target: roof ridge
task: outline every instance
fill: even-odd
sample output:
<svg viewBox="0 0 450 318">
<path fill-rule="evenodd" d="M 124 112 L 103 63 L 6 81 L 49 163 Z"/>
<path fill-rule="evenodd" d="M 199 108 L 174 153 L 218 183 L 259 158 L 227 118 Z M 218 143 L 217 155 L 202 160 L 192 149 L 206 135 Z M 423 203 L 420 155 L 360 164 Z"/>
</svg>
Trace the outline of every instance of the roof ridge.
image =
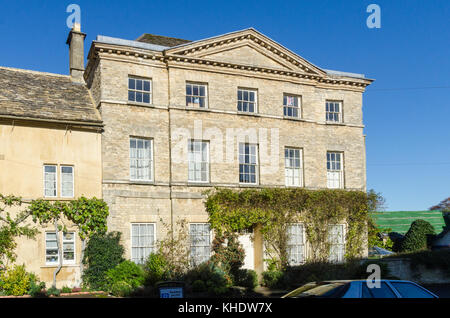
<svg viewBox="0 0 450 318">
<path fill-rule="evenodd" d="M 0 65 L 0 69 L 2 69 L 20 72 L 26 73 L 43 75 L 50 76 L 58 77 L 62 77 L 70 79 L 70 75 L 67 75 L 54 73 L 39 71 L 23 69 L 13 67 L 1 66 Z"/>
<path fill-rule="evenodd" d="M 179 40 L 192 42 L 192 40 L 190 40 L 179 38 L 168 36 L 155 34 L 149 33 L 143 33 L 142 35 L 138 37 L 135 41 L 139 41 L 140 39 L 146 35 L 149 35 L 154 36 L 167 38 Z"/>
</svg>

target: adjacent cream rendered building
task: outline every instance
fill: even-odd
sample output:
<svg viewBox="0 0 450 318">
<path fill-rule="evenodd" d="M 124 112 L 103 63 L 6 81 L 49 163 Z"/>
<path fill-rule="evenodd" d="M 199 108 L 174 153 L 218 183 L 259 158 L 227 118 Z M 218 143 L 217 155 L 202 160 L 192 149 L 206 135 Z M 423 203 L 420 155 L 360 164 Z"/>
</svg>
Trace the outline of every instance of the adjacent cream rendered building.
<svg viewBox="0 0 450 318">
<path fill-rule="evenodd" d="M 45 196 L 45 166 L 49 165 L 61 172 L 62 166 L 72 166 L 74 192 L 72 197 L 102 197 L 109 207 L 108 231 L 121 231 L 127 257 L 139 263 L 167 233 L 167 228 L 182 220 L 188 221 L 191 236 L 189 243 L 194 261 L 199 262 L 209 256 L 212 236 L 208 228 L 203 192 L 214 187 L 226 187 L 231 189 L 298 186 L 310 189 L 335 188 L 366 190 L 365 143 L 363 132 L 362 93 L 372 81 L 359 74 L 323 70 L 252 28 L 191 42 L 186 40 L 146 34 L 133 41 L 101 36 L 92 42 L 85 69 L 83 54 L 84 35 L 77 26 L 69 35 L 71 76 L 67 76 L 9 69 L 0 69 L 0 81 L 3 72 L 6 83 L 19 74 L 35 80 L 31 84 L 36 94 L 26 97 L 26 90 L 16 95 L 21 78 L 17 76 L 16 83 L 0 91 L 0 193 L 19 195 L 30 200 Z M 52 229 L 44 229 L 36 241 L 21 240 L 18 248 L 19 262 L 48 282 L 56 266 L 46 262 L 47 246 L 45 234 Z M 256 230 L 252 238 L 245 232 L 241 238 L 246 250 L 246 268 L 263 271 L 264 246 Z M 75 263 L 65 265 L 58 276 L 59 286 L 79 284 L 79 244 L 75 243 Z M 292 229 L 297 241 L 293 241 L 293 262 L 301 262 L 309 256 L 301 225 Z M 71 199 L 62 197 L 58 186 L 56 195 L 48 200 Z M 50 86 L 57 99 L 45 98 Z M 28 105 L 16 108 L 22 98 Z"/>
<path fill-rule="evenodd" d="M 0 194 L 5 195 L 21 196 L 25 203 L 20 209 L 24 209 L 31 200 L 41 198 L 52 201 L 67 201 L 83 196 L 90 198 L 95 197 L 102 198 L 101 134 L 103 126 L 99 112 L 95 108 L 92 97 L 81 76 L 83 67 L 70 62 L 71 76 L 0 67 Z M 55 230 L 52 223 L 45 227 L 38 226 L 39 232 L 34 240 L 21 237 L 17 240 L 17 264 L 25 264 L 27 270 L 35 273 L 49 287 L 53 279 L 53 275 L 58 265 Z M 64 249 L 63 258 L 63 266 L 57 276 L 57 286 L 74 285 L 80 283 L 80 265 L 81 245 L 75 227 L 67 223 L 69 233 L 60 234 L 58 238 Z M 82 40 L 85 35 L 75 30 L 70 35 L 68 40 L 72 51 L 80 47 L 71 42 L 72 34 Z M 83 61 L 82 50 L 78 60 Z M 28 220 L 31 226 L 37 225 Z"/>
</svg>

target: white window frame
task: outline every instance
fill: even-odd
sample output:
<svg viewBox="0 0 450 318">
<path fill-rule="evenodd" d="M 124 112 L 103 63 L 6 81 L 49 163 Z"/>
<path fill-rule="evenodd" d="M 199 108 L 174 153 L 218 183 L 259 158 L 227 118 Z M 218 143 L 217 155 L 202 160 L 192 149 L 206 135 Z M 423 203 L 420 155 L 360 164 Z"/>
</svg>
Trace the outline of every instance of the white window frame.
<svg viewBox="0 0 450 318">
<path fill-rule="evenodd" d="M 144 138 L 140 137 L 130 136 L 128 141 L 129 149 L 129 167 L 130 179 L 131 181 L 146 182 L 153 182 L 154 178 L 154 153 L 153 138 Z M 144 141 L 149 141 L 149 148 L 150 156 L 148 159 L 144 158 L 137 158 L 137 151 L 138 147 L 137 146 L 139 141 L 146 142 Z M 137 178 L 138 166 L 138 162 L 142 160 L 149 160 L 149 165 L 148 163 L 149 168 L 148 179 L 142 178 Z M 131 157 L 131 141 L 135 139 L 136 145 L 136 157 L 134 158 Z M 133 179 L 132 166 L 132 160 L 136 160 L 135 176 Z"/>
<path fill-rule="evenodd" d="M 333 123 L 342 123 L 343 121 L 343 101 L 339 100 L 326 100 L 325 118 L 326 122 Z M 339 111 L 337 112 L 335 111 L 336 107 L 336 103 L 339 107 Z M 333 110 L 334 111 L 330 111 L 331 107 L 332 104 Z M 335 116 L 337 116 L 338 120 L 334 119 Z M 332 118 L 334 118 L 333 119 L 329 119 Z"/>
<path fill-rule="evenodd" d="M 188 182 L 193 183 L 209 183 L 210 177 L 210 164 L 209 155 L 210 157 L 209 150 L 209 141 L 190 139 L 188 141 Z M 206 180 L 196 180 L 195 176 L 198 170 L 194 169 L 197 164 L 206 164 Z M 200 143 L 200 155 L 202 159 L 200 162 L 195 161 L 196 154 L 199 154 L 195 149 L 196 144 Z M 206 161 L 203 161 L 203 147 L 204 143 L 206 146 Z M 190 179 L 191 164 L 195 165 L 194 166 L 193 172 L 194 174 L 194 179 Z M 193 142 L 194 150 L 195 151 L 191 152 L 191 145 Z M 202 174 L 203 170 L 200 168 L 200 177 Z M 193 158 L 194 156 L 194 161 L 190 160 L 192 154 Z"/>
<path fill-rule="evenodd" d="M 238 148 L 239 146 L 239 152 L 238 156 L 239 162 L 239 183 L 242 184 L 258 185 L 259 183 L 259 149 L 258 144 L 250 143 L 239 143 Z M 245 170 L 242 174 L 241 171 L 241 165 L 244 166 L 244 171 L 246 166 L 250 167 L 253 166 L 255 167 L 255 181 L 254 183 L 250 182 L 241 181 L 241 175 L 245 175 L 247 174 L 251 177 L 250 171 L 249 173 L 245 173 Z M 245 147 L 247 145 L 250 147 L 255 147 L 255 153 L 254 155 L 255 159 L 255 163 L 245 163 Z M 244 153 L 241 153 L 241 146 L 243 146 L 244 148 Z M 243 156 L 244 160 L 243 164 L 242 162 L 241 164 L 241 156 Z M 251 160 L 252 155 L 250 149 L 249 157 Z"/>
<path fill-rule="evenodd" d="M 303 223 L 292 223 L 288 225 L 288 240 L 287 245 L 288 253 L 288 264 L 291 266 L 297 266 L 305 263 L 306 259 L 306 241 L 305 228 Z M 290 232 L 291 227 L 299 227 L 297 226 L 301 226 L 301 235 L 302 241 L 301 243 L 295 242 L 291 242 L 291 237 L 290 239 L 291 230 Z M 302 254 L 301 252 L 302 259 L 300 260 L 294 260 L 294 262 L 292 262 L 291 257 L 291 248 L 299 247 L 300 246 L 301 246 Z M 298 255 L 298 253 L 295 254 Z"/>
<path fill-rule="evenodd" d="M 258 113 L 258 90 L 249 88 L 238 87 L 237 92 L 237 105 L 236 105 L 238 113 L 248 113 L 252 114 L 254 113 Z M 250 93 L 254 93 L 254 101 L 245 100 L 244 98 L 244 94 L 245 92 Z M 250 109 L 249 104 L 247 106 L 247 110 L 246 111 L 242 110 L 243 108 L 243 102 L 255 104 L 254 105 L 254 111 L 252 112 L 248 109 Z M 241 110 L 239 110 L 239 105 L 240 101 L 242 103 Z M 241 94 L 241 99 L 239 99 L 239 92 L 243 92 Z"/>
<path fill-rule="evenodd" d="M 201 264 L 206 261 L 210 259 L 212 252 L 212 230 L 209 223 L 203 223 L 195 222 L 193 223 L 189 223 L 189 239 L 190 263 L 191 267 L 194 267 Z M 193 238 L 193 236 L 191 228 L 193 225 L 197 225 L 208 226 L 209 228 L 208 236 L 209 242 L 209 254 L 207 258 L 206 255 L 200 255 L 206 259 L 204 260 L 195 260 L 195 257 L 192 252 L 193 247 L 199 247 L 204 248 L 208 246 L 204 245 L 194 245 Z"/>
<path fill-rule="evenodd" d="M 156 244 L 156 223 L 154 222 L 132 222 L 134 223 L 130 223 L 130 259 L 137 264 L 143 264 L 146 260 L 146 258 L 142 259 L 142 263 L 135 257 L 133 259 L 133 249 L 136 248 L 141 249 L 145 249 L 149 248 L 151 249 L 150 253 L 148 253 L 147 257 L 154 252 L 155 252 Z M 152 225 L 153 227 L 153 245 L 151 246 L 134 246 L 133 243 L 133 225 L 137 225 L 139 229 L 140 224 L 141 225 Z M 138 238 L 141 236 L 139 232 L 138 236 Z"/>
<path fill-rule="evenodd" d="M 344 262 L 345 258 L 346 246 L 346 225 L 344 224 L 329 224 L 328 227 L 328 243 L 330 244 L 330 248 L 329 252 L 328 261 L 332 263 L 339 263 Z M 332 227 L 336 227 L 337 226 L 341 227 L 342 231 L 342 242 L 334 243 L 335 242 L 330 242 L 331 234 L 330 232 Z M 337 254 L 338 257 L 336 259 L 334 258 L 332 253 L 333 247 L 336 247 L 340 248 L 338 253 Z"/>
<path fill-rule="evenodd" d="M 61 182 L 60 188 L 60 192 L 61 192 L 60 196 L 63 198 L 74 198 L 75 194 L 74 179 L 74 166 L 72 165 L 60 165 L 60 184 Z M 72 194 L 71 196 L 67 196 L 63 195 L 63 174 L 62 169 L 64 168 L 71 168 L 72 170 L 72 174 L 71 172 L 72 178 Z"/>
<path fill-rule="evenodd" d="M 62 240 L 62 245 L 63 265 L 65 264 L 67 265 L 72 264 L 76 264 L 76 233 L 71 231 L 69 231 L 65 233 L 63 232 L 61 232 Z M 66 260 L 64 257 L 64 245 L 68 243 L 73 243 L 73 247 L 74 259 L 72 260 Z M 68 233 L 70 233 L 73 235 L 73 239 L 71 240 L 65 240 L 63 235 Z"/>
<path fill-rule="evenodd" d="M 207 109 L 208 107 L 208 85 L 205 83 L 190 82 L 186 82 L 186 106 L 189 107 L 197 107 L 201 109 Z M 200 107 L 200 102 L 198 103 L 193 103 L 195 102 L 188 103 L 188 98 L 192 98 L 190 99 L 193 100 L 196 98 L 200 99 L 199 100 L 203 98 L 204 102 L 204 107 Z M 200 87 L 204 87 L 205 95 L 203 96 L 200 95 Z M 198 95 L 194 95 L 194 86 L 198 87 Z M 191 87 L 191 93 L 189 96 L 187 90 L 189 84 Z"/>
<path fill-rule="evenodd" d="M 135 103 L 152 104 L 152 97 L 153 86 L 152 79 L 150 78 L 144 78 L 142 77 L 129 75 L 127 79 L 127 98 L 128 102 Z M 136 81 L 141 79 L 142 83 L 142 89 L 137 89 Z M 137 101 L 136 94 L 141 92 L 142 96 L 142 101 Z M 149 84 L 150 89 L 148 91 L 144 89 L 144 82 L 148 82 Z M 130 80 L 135 80 L 135 87 L 134 89 L 130 88 Z M 149 102 L 144 102 L 144 94 L 149 94 Z M 134 100 L 130 100 L 130 92 L 134 92 L 134 96 L 135 96 Z"/>
<path fill-rule="evenodd" d="M 58 165 L 54 164 L 44 164 L 43 167 L 43 194 L 45 198 L 56 198 L 58 195 Z M 47 167 L 54 167 L 55 169 L 55 190 L 55 194 L 54 196 L 50 196 L 46 195 L 46 173 L 45 168 Z"/>
<path fill-rule="evenodd" d="M 288 187 L 302 187 L 304 186 L 303 177 L 303 149 L 301 148 L 289 147 L 285 147 L 284 151 L 285 171 L 285 185 Z M 299 167 L 293 167 L 290 165 L 291 161 L 292 160 L 296 161 L 297 157 L 291 157 L 290 154 L 291 150 L 300 152 L 299 153 L 299 158 L 298 156 L 299 163 Z M 299 172 L 298 173 L 298 184 L 295 184 L 295 171 Z M 286 157 L 286 151 L 288 151 L 289 155 L 290 156 Z M 290 173 L 292 175 L 287 175 Z M 288 167 L 288 163 L 289 161 L 289 165 Z"/>
<path fill-rule="evenodd" d="M 47 231 L 44 233 L 45 243 L 45 264 L 48 265 L 55 265 L 59 264 L 59 258 L 58 247 L 57 249 L 58 243 L 58 238 L 56 235 L 56 232 L 52 231 Z M 47 251 L 51 249 L 54 250 L 56 250 L 57 254 L 56 255 L 56 261 L 47 261 L 47 255 L 48 257 Z M 57 243 L 57 245 L 56 247 L 52 248 L 48 248 L 47 246 L 47 242 L 49 241 L 53 241 Z M 56 237 L 56 240 L 48 240 L 47 238 L 47 234 L 54 234 Z"/>
<path fill-rule="evenodd" d="M 302 118 L 302 100 L 301 96 L 293 94 L 284 93 L 283 96 L 283 116 L 286 118 Z M 299 106 L 289 105 L 287 103 L 287 97 L 297 99 L 297 105 Z M 291 109 L 293 114 L 295 109 L 297 112 L 297 116 L 292 115 L 288 115 L 289 111 L 289 109 Z"/>
<path fill-rule="evenodd" d="M 68 231 L 65 233 L 70 233 L 74 236 L 72 240 L 65 240 L 64 237 L 64 232 L 61 231 L 57 233 L 61 234 L 55 238 L 58 245 L 59 242 L 59 246 L 61 249 L 61 253 L 63 258 L 62 261 L 62 265 L 72 265 L 76 264 L 77 255 L 76 250 L 76 232 L 74 231 Z M 51 248 L 47 248 L 47 241 L 49 241 L 47 238 L 47 234 L 53 234 L 56 236 L 56 232 L 54 231 L 47 231 L 44 233 L 45 237 L 45 264 L 50 266 L 59 264 L 59 256 L 58 249 L 57 247 L 53 248 L 50 249 L 52 249 L 57 251 L 56 257 L 56 261 L 51 262 L 47 261 L 47 255 L 48 257 L 47 251 Z M 72 260 L 66 260 L 64 257 L 64 245 L 68 243 L 69 242 L 74 245 L 73 246 L 74 259 Z"/>
<path fill-rule="evenodd" d="M 343 189 L 344 187 L 344 152 L 336 151 L 327 151 L 327 188 L 332 189 Z M 340 155 L 340 161 L 334 160 L 329 161 L 328 156 L 330 153 L 330 158 L 331 160 L 331 155 L 334 154 L 336 159 L 336 154 Z M 339 163 L 339 169 L 336 168 L 338 161 Z M 338 186 L 336 186 L 336 182 L 339 182 Z M 333 162 L 334 164 L 334 169 L 333 166 Z M 336 177 L 337 174 L 337 179 Z"/>
</svg>

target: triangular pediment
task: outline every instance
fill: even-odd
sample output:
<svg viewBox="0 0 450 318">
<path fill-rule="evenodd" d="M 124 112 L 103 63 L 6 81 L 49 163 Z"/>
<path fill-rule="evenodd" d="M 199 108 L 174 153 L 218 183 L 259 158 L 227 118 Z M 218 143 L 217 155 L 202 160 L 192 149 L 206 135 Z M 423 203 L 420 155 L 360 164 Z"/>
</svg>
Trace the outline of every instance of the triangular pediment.
<svg viewBox="0 0 450 318">
<path fill-rule="evenodd" d="M 282 60 L 268 52 L 266 52 L 249 41 L 244 41 L 248 43 L 237 43 L 237 45 L 229 46 L 210 52 L 204 52 L 197 56 L 204 58 L 217 61 L 257 66 L 261 67 L 280 68 L 278 69 L 292 70 L 294 69 L 293 65 Z"/>
<path fill-rule="evenodd" d="M 244 30 L 230 33 L 181 45 L 168 49 L 166 52 L 171 55 L 195 58 L 200 58 L 205 60 L 244 65 L 249 65 L 255 67 L 269 68 L 294 72 L 304 73 L 319 76 L 327 74 L 321 69 L 267 37 L 255 30 L 251 28 Z"/>
</svg>

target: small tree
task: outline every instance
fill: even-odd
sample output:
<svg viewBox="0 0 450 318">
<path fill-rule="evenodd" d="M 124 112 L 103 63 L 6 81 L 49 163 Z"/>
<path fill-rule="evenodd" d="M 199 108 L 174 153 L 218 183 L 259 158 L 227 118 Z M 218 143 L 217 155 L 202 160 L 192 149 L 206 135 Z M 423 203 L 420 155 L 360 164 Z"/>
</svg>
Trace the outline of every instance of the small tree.
<svg viewBox="0 0 450 318">
<path fill-rule="evenodd" d="M 4 266 L 8 263 L 13 263 L 16 259 L 17 255 L 14 253 L 17 246 L 15 239 L 18 237 L 23 236 L 29 238 L 34 238 L 38 232 L 37 229 L 28 225 L 23 225 L 31 213 L 27 210 L 20 210 L 16 212 L 14 217 L 12 216 L 9 210 L 16 208 L 19 209 L 24 203 L 20 197 L 11 196 L 5 196 L 0 194 L 0 267 Z"/>
<path fill-rule="evenodd" d="M 433 226 L 428 222 L 420 219 L 413 222 L 410 227 L 403 240 L 401 246 L 401 252 L 412 252 L 422 250 L 427 248 L 427 240 L 429 235 L 434 235 L 435 233 Z"/>
<path fill-rule="evenodd" d="M 169 279 L 179 279 L 187 272 L 190 266 L 190 251 L 188 241 L 189 243 L 189 233 L 187 225 L 187 221 L 183 219 L 176 222 L 176 230 L 168 224 L 166 224 L 161 218 L 160 221 L 165 229 L 167 234 L 166 238 L 156 242 L 156 253 L 160 255 L 165 260 L 167 268 L 167 275 Z"/>
<path fill-rule="evenodd" d="M 226 273 L 230 275 L 233 281 L 236 282 L 238 278 L 240 268 L 244 265 L 245 253 L 244 249 L 241 243 L 239 242 L 237 233 L 232 233 L 226 232 L 220 235 L 216 235 L 212 243 L 212 250 L 214 254 L 211 258 L 212 262 Z"/>
</svg>

